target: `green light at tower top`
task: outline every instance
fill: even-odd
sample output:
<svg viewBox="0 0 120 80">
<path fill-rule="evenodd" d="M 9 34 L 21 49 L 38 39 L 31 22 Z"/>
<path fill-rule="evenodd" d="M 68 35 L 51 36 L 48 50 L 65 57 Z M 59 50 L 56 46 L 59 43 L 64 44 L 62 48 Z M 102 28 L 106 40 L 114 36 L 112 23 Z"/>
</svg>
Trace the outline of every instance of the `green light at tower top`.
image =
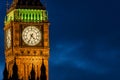
<svg viewBox="0 0 120 80">
<path fill-rule="evenodd" d="M 28 22 L 48 22 L 48 15 L 45 7 L 41 4 L 40 0 L 15 0 L 14 2 L 8 10 L 7 13 L 5 20 L 5 23 L 13 21 Z M 31 1 L 33 2 L 30 2 Z"/>
<path fill-rule="evenodd" d="M 30 9 L 14 9 L 14 10 L 7 14 L 5 22 L 16 21 L 29 22 L 37 22 L 48 21 L 48 15 L 46 10 L 42 10 Z"/>
</svg>

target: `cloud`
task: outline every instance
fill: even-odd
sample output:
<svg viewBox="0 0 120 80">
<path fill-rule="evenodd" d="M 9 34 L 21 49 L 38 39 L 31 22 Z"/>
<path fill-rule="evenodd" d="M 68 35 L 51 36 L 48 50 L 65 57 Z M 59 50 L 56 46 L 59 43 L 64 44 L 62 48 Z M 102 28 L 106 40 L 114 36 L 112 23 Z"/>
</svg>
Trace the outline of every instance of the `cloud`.
<svg viewBox="0 0 120 80">
<path fill-rule="evenodd" d="M 83 80 L 104 80 L 108 79 L 111 80 L 115 79 L 113 75 L 115 74 L 118 74 L 120 70 L 119 67 L 120 67 L 119 62 L 120 62 L 119 55 L 120 50 L 115 50 L 111 48 L 110 48 L 111 50 L 110 51 L 108 46 L 104 44 L 100 44 L 98 43 L 91 47 L 90 43 L 81 40 L 79 43 L 72 43 L 66 42 L 64 41 L 63 43 L 61 42 L 56 43 L 52 45 L 51 49 L 50 66 L 50 79 L 65 80 L 70 80 L 74 79 Z M 116 75 L 116 80 L 120 78 Z M 61 79 L 56 79 L 59 77 Z"/>
<path fill-rule="evenodd" d="M 118 1 L 116 6 L 116 2 L 104 0 L 99 0 L 101 1 L 95 0 L 76 0 L 74 1 L 70 0 L 69 2 L 64 0 L 58 0 L 60 1 L 54 0 L 48 0 L 48 8 L 50 23 L 51 23 L 50 28 L 50 47 L 51 49 L 50 54 L 50 58 L 49 62 L 50 66 L 50 80 L 120 80 L 120 51 L 120 31 L 119 33 L 120 27 L 120 18 L 119 13 L 120 15 L 119 6 L 120 8 L 119 3 Z M 0 16 L 1 18 L 1 25 L 2 25 L 3 20 L 2 18 L 5 16 Z M 5 15 L 5 11 L 4 13 L 0 13 L 1 15 Z M 0 5 L 0 9 L 4 6 Z M 0 30 L 1 32 L 2 30 L 2 26 Z M 0 68 L 2 68 L 3 67 L 2 64 Z"/>
</svg>

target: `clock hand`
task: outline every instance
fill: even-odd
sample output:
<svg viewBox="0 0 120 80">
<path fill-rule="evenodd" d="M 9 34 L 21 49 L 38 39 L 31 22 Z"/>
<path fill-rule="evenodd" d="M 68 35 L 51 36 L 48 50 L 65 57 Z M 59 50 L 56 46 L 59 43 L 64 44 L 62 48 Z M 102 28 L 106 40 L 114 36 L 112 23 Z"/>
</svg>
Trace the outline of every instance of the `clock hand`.
<svg viewBox="0 0 120 80">
<path fill-rule="evenodd" d="M 33 35 L 33 34 L 32 32 L 31 36 L 34 40 L 35 39 Z"/>
<path fill-rule="evenodd" d="M 29 43 L 31 39 L 29 39 L 28 43 Z"/>
<path fill-rule="evenodd" d="M 30 38 L 28 42 L 29 43 L 32 37 L 32 34 L 30 34 Z"/>
</svg>

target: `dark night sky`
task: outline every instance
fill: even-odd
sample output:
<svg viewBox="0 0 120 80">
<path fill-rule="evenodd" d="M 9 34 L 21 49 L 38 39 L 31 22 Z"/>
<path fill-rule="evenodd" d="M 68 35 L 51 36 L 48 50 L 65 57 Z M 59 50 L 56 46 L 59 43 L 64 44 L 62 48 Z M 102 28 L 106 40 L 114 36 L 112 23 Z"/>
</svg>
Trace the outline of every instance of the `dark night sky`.
<svg viewBox="0 0 120 80">
<path fill-rule="evenodd" d="M 50 28 L 50 50 L 49 69 L 50 69 L 49 76 L 50 80 L 120 80 L 120 1 L 118 0 L 47 0 L 47 8 L 49 15 L 49 19 L 51 23 Z M 3 22 L 5 14 L 5 0 L 0 0 L 0 26 L 1 24 L 0 31 L 0 44 L 1 42 L 0 51 L 1 49 L 0 58 L 1 56 L 0 63 L 0 80 L 2 75 L 4 64 L 4 56 L 3 49 L 4 51 L 3 45 L 4 41 L 3 40 Z"/>
</svg>

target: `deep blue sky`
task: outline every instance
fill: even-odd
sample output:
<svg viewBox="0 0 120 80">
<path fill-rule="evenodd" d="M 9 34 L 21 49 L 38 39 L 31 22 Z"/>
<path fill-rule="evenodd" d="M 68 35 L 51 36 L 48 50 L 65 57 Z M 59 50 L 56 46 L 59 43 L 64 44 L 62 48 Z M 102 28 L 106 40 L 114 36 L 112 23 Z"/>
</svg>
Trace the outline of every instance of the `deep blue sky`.
<svg viewBox="0 0 120 80">
<path fill-rule="evenodd" d="M 47 8 L 49 15 L 49 19 L 51 23 L 50 28 L 50 53 L 49 66 L 50 72 L 49 76 L 50 80 L 120 80 L 120 1 L 118 0 L 47 0 Z M 0 26 L 1 24 L 0 31 L 0 44 L 1 42 L 0 51 L 1 49 L 0 58 L 1 56 L 0 63 L 0 76 L 2 76 L 2 73 L 4 65 L 3 40 L 4 36 L 3 35 L 3 22 L 5 14 L 5 0 L 1 0 L 0 3 Z"/>
</svg>

